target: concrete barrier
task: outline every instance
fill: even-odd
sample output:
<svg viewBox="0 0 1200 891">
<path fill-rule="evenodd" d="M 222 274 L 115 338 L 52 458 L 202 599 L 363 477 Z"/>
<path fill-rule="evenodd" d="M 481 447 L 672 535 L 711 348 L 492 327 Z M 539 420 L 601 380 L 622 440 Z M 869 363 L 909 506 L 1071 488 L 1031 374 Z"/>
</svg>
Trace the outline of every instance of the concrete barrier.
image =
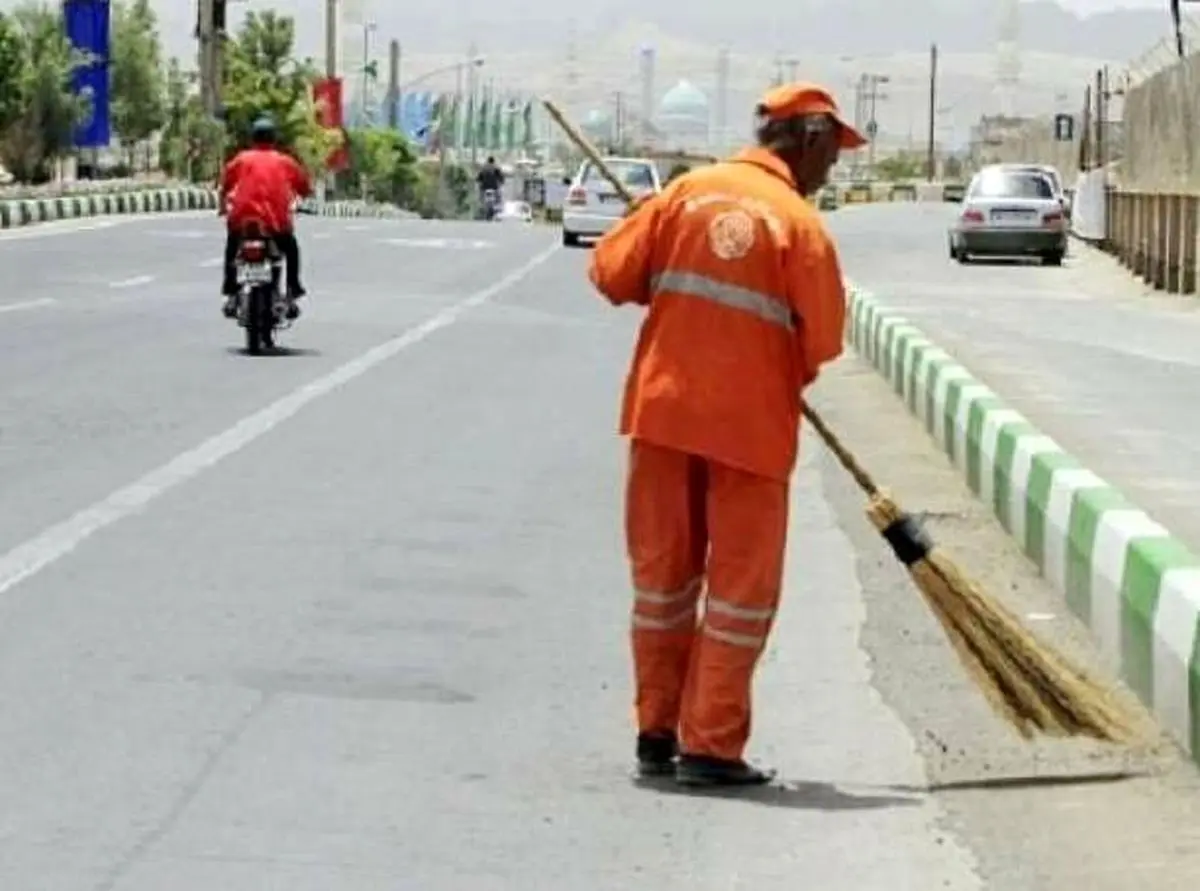
<svg viewBox="0 0 1200 891">
<path fill-rule="evenodd" d="M 1068 608 L 1091 628 L 1104 653 L 1178 743 L 1200 764 L 1200 559 L 1107 483 L 1083 466 L 899 314 L 891 312 L 869 294 L 851 285 L 848 341 L 882 375 L 934 439 L 1044 577 L 1064 595 Z"/>
</svg>

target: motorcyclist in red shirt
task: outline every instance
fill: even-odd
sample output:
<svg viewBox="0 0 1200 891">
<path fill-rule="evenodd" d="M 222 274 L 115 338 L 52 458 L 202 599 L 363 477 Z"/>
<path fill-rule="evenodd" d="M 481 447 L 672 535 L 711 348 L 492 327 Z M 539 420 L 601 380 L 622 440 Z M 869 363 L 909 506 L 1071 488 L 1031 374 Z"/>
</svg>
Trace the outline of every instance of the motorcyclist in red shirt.
<svg viewBox="0 0 1200 891">
<path fill-rule="evenodd" d="M 299 281 L 300 264 L 299 247 L 293 230 L 292 209 L 293 200 L 313 194 L 310 176 L 296 160 L 278 149 L 274 122 L 267 116 L 253 122 L 251 147 L 236 154 L 224 168 L 221 185 L 221 205 L 227 215 L 227 237 L 224 261 L 224 315 L 231 318 L 236 315 L 237 285 L 235 263 L 244 227 L 256 222 L 275 242 L 285 257 L 288 317 L 294 319 L 300 314 L 294 302 L 306 293 Z"/>
</svg>

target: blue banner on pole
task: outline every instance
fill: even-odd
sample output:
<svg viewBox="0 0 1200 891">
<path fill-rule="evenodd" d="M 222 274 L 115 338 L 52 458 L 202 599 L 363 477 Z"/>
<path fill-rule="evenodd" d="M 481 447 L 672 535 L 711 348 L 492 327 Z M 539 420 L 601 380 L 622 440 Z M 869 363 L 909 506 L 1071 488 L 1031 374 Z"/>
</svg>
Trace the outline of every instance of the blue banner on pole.
<svg viewBox="0 0 1200 891">
<path fill-rule="evenodd" d="M 102 148 L 110 145 L 112 137 L 110 115 L 109 66 L 110 46 L 110 0 L 64 0 L 63 11 L 66 35 L 69 41 L 84 57 L 72 76 L 72 91 L 86 100 L 87 107 L 75 135 L 75 145 L 80 148 Z"/>
</svg>

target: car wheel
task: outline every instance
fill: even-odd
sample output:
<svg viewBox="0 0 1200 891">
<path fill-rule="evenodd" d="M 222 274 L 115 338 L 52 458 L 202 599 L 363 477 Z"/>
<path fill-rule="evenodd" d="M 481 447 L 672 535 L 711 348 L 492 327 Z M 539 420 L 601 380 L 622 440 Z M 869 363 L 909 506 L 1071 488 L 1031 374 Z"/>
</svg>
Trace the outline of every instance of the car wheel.
<svg viewBox="0 0 1200 891">
<path fill-rule="evenodd" d="M 1060 251 L 1056 251 L 1045 254 L 1042 259 L 1044 265 L 1057 266 L 1062 266 L 1064 259 L 1064 253 Z"/>
<path fill-rule="evenodd" d="M 577 233 L 569 232 L 563 229 L 562 238 L 562 243 L 564 247 L 576 247 L 580 245 L 580 238 Z"/>
<path fill-rule="evenodd" d="M 954 260 L 958 260 L 958 252 L 952 241 L 948 246 L 950 259 Z"/>
<path fill-rule="evenodd" d="M 967 253 L 963 249 L 958 249 L 954 257 L 959 264 L 965 265 L 969 263 L 970 259 Z"/>
</svg>

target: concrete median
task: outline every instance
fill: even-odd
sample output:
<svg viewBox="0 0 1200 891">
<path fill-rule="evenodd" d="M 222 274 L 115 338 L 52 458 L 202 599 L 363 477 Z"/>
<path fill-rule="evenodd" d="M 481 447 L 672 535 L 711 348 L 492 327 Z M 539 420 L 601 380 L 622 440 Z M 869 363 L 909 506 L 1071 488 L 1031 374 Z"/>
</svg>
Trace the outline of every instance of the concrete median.
<svg viewBox="0 0 1200 891">
<path fill-rule="evenodd" d="M 964 477 L 971 490 L 982 499 L 1038 570 L 1063 594 L 1067 607 L 1090 628 L 1110 663 L 1155 714 L 1161 725 L 1200 763 L 1200 559 L 1168 531 L 1040 431 L 907 320 L 861 289 L 850 286 L 849 343 L 884 377 Z"/>
<path fill-rule="evenodd" d="M 9 229 L 42 223 L 111 215 L 139 215 L 217 209 L 218 193 L 212 189 L 189 187 L 175 187 L 134 192 L 120 192 L 84 195 L 69 195 L 32 199 L 0 201 L 0 229 Z M 355 201 L 327 202 L 308 200 L 300 204 L 301 211 L 312 215 L 351 218 L 405 218 L 413 215 L 392 206 Z"/>
</svg>

